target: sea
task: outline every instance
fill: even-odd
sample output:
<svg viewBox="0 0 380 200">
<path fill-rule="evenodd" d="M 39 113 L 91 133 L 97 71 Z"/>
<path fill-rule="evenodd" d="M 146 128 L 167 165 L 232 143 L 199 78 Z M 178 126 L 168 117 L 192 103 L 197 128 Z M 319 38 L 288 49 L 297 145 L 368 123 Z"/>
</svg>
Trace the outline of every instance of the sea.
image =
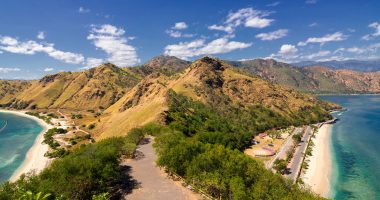
<svg viewBox="0 0 380 200">
<path fill-rule="evenodd" d="M 334 117 L 340 119 L 332 126 L 331 143 L 331 147 L 333 162 L 332 178 L 331 183 L 331 198 L 339 200 L 356 199 L 365 200 L 380 199 L 380 95 L 351 95 L 343 96 L 339 96 L 322 96 L 319 98 L 332 102 L 337 103 L 344 107 L 343 111 L 333 113 Z"/>
<path fill-rule="evenodd" d="M 32 119 L 24 117 L 9 113 L 0 112 L 0 183 L 7 181 L 23 162 L 29 149 L 31 148 L 35 141 L 38 135 L 43 131 L 43 127 L 36 121 Z"/>
</svg>

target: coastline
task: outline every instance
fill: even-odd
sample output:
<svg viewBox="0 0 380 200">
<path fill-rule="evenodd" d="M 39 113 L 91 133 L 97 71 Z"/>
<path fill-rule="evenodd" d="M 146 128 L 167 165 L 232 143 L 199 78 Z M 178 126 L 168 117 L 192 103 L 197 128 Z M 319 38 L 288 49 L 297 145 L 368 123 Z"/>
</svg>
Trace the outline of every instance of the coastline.
<svg viewBox="0 0 380 200">
<path fill-rule="evenodd" d="M 28 118 L 38 122 L 43 128 L 43 129 L 40 133 L 36 138 L 33 145 L 28 151 L 24 160 L 20 166 L 14 172 L 10 178 L 9 181 L 13 182 L 17 180 L 21 175 L 34 171 L 37 173 L 41 171 L 50 163 L 51 160 L 43 155 L 48 151 L 49 147 L 47 144 L 43 144 L 44 136 L 43 136 L 46 131 L 54 127 L 48 124 L 43 120 L 33 116 L 26 114 L 25 115 L 25 111 L 0 110 L 0 112 L 6 113 L 10 113 L 19 116 Z"/>
<path fill-rule="evenodd" d="M 313 139 L 314 145 L 312 152 L 312 156 L 309 157 L 309 166 L 302 178 L 304 183 L 314 192 L 326 198 L 330 198 L 331 192 L 331 185 L 332 165 L 331 142 L 331 138 L 332 124 L 323 124 L 318 130 L 318 132 Z"/>
</svg>

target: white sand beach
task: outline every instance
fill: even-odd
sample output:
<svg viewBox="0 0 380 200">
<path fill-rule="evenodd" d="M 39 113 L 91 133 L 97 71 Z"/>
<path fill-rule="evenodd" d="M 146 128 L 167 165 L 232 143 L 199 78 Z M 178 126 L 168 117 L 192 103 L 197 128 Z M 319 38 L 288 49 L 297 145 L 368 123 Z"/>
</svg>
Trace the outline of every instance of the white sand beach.
<svg viewBox="0 0 380 200">
<path fill-rule="evenodd" d="M 53 126 L 48 124 L 42 120 L 36 117 L 29 115 L 25 114 L 25 111 L 18 111 L 0 110 L 0 112 L 5 112 L 10 113 L 35 120 L 36 121 L 43 127 L 44 127 L 43 131 L 39 134 L 34 143 L 27 153 L 25 159 L 18 169 L 15 171 L 10 179 L 10 181 L 16 181 L 22 174 L 34 171 L 37 173 L 44 169 L 49 163 L 51 159 L 48 158 L 43 155 L 48 151 L 48 147 L 49 148 L 47 144 L 42 144 L 44 138 L 43 136 L 46 131 L 51 128 L 53 128 Z"/>
<path fill-rule="evenodd" d="M 309 167 L 303 176 L 303 180 L 305 184 L 311 187 L 311 190 L 320 195 L 328 198 L 330 194 L 330 185 L 332 166 L 331 149 L 330 151 L 331 130 L 332 124 L 324 124 L 318 131 L 315 138 L 313 139 L 315 146 L 313 147 L 312 156 L 308 157 L 309 161 Z"/>
</svg>

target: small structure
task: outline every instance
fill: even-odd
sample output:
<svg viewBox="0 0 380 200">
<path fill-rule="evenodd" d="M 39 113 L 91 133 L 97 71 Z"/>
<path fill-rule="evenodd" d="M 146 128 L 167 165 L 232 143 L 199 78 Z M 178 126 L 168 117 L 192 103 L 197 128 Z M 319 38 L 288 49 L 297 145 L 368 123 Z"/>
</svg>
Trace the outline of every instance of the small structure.
<svg viewBox="0 0 380 200">
<path fill-rule="evenodd" d="M 274 151 L 271 149 L 263 147 L 264 148 L 258 149 L 260 150 L 255 150 L 253 153 L 256 155 L 254 156 L 261 157 L 267 157 L 275 155 L 275 151 Z"/>
</svg>

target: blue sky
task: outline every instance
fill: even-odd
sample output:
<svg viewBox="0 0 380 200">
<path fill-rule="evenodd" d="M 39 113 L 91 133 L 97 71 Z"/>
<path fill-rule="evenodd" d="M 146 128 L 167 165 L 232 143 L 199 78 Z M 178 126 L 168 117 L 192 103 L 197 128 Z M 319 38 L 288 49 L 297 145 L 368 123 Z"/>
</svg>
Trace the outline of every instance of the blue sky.
<svg viewBox="0 0 380 200">
<path fill-rule="evenodd" d="M 290 1 L 280 0 L 175 0 L 106 0 L 91 1 L 87 0 L 44 1 L 20 0 L 1 0 L 0 5 L 0 78 L 13 79 L 33 79 L 61 71 L 75 71 L 96 66 L 100 63 L 110 61 L 122 67 L 141 64 L 155 56 L 163 54 L 172 55 L 188 60 L 193 60 L 205 55 L 212 55 L 223 59 L 238 60 L 261 58 L 272 58 L 287 62 L 295 62 L 305 60 L 332 60 L 359 59 L 363 60 L 380 58 L 380 0 L 294 0 Z"/>
</svg>

